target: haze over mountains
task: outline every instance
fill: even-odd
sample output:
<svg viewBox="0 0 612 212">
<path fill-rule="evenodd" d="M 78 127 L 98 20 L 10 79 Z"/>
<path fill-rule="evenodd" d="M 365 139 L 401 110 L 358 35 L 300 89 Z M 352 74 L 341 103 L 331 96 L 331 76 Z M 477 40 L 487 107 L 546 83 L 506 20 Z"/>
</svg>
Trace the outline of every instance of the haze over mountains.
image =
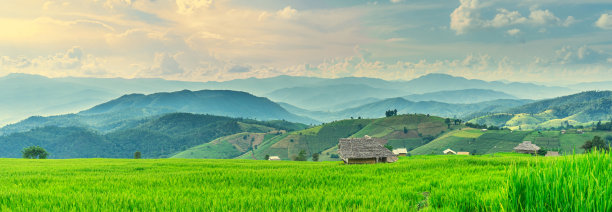
<svg viewBox="0 0 612 212">
<path fill-rule="evenodd" d="M 204 89 L 245 91 L 258 96 L 267 97 L 271 100 L 288 103 L 300 108 L 324 111 L 338 111 L 360 106 L 387 98 L 404 97 L 412 101 L 436 101 L 450 103 L 473 103 L 498 99 L 529 99 L 550 98 L 572 93 L 577 91 L 563 87 L 551 87 L 527 83 L 508 83 L 473 80 L 441 74 L 431 74 L 409 81 L 386 81 L 381 79 L 352 77 L 332 79 L 305 77 L 281 76 L 263 79 L 254 78 L 233 80 L 224 82 L 188 82 L 157 79 L 86 78 L 49 78 L 35 75 L 19 74 L 11 74 L 0 78 L 0 99 L 4 100 L 0 107 L 0 126 L 16 122 L 37 115 L 47 116 L 78 112 L 124 95 L 133 93 L 148 94 L 159 92 L 172 92 L 186 89 L 195 91 Z"/>
</svg>

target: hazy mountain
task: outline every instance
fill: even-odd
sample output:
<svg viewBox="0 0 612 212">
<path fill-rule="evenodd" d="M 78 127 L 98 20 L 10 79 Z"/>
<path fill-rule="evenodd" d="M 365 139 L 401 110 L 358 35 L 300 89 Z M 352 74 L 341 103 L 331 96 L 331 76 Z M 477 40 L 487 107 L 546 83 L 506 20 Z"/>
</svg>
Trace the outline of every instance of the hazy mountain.
<svg viewBox="0 0 612 212">
<path fill-rule="evenodd" d="M 603 81 L 599 82 L 592 82 L 580 83 L 567 86 L 575 90 L 582 91 L 604 90 L 612 90 L 612 81 Z"/>
<path fill-rule="evenodd" d="M 499 112 L 507 110 L 511 108 L 533 102 L 533 100 L 505 99 L 495 100 L 469 104 L 455 104 L 432 101 L 423 101 L 417 102 L 398 97 L 396 98 L 390 98 L 339 111 L 328 112 L 320 111 L 312 111 L 301 108 L 285 103 L 279 104 L 284 108 L 292 113 L 303 116 L 306 116 L 320 121 L 327 122 L 338 120 L 362 117 L 363 118 L 377 118 L 384 117 L 385 111 L 397 109 L 399 114 L 429 114 L 437 116 L 462 118 L 475 116 L 474 114 L 485 114 L 493 112 Z"/>
<path fill-rule="evenodd" d="M 525 129 L 543 127 L 541 128 L 560 127 L 568 125 L 575 125 L 586 124 L 600 120 L 607 121 L 612 119 L 612 91 L 589 91 L 561 97 L 539 101 L 505 110 L 504 113 L 488 115 L 471 120 L 471 122 L 484 124 L 513 127 L 520 127 Z"/>
<path fill-rule="evenodd" d="M 427 93 L 439 91 L 450 90 L 475 89 L 486 89 L 504 92 L 522 99 L 538 99 L 555 97 L 569 94 L 573 92 L 571 89 L 563 87 L 555 87 L 539 85 L 531 83 L 517 83 L 519 82 L 506 83 L 498 81 L 492 81 L 492 82 L 475 79 L 469 79 L 443 74 L 428 74 L 412 80 L 406 83 L 407 88 L 414 93 Z"/>
<path fill-rule="evenodd" d="M 144 120 L 141 124 L 106 134 L 102 134 L 85 128 L 75 127 L 63 127 L 49 126 L 20 133 L 16 133 L 6 136 L 0 136 L 0 158 L 8 157 L 17 158 L 21 157 L 21 150 L 26 147 L 36 145 L 43 147 L 50 153 L 50 158 L 90 158 L 94 157 L 117 158 L 131 158 L 135 151 L 140 151 L 145 158 L 167 157 L 194 146 L 206 143 L 216 138 L 241 132 L 256 132 L 263 133 L 277 130 L 277 125 L 290 126 L 284 130 L 298 130 L 305 129 L 305 125 L 289 123 L 268 122 L 206 115 L 201 115 L 181 113 L 174 113 Z"/>
<path fill-rule="evenodd" d="M 516 99 L 516 97 L 503 92 L 485 89 L 464 89 L 466 90 L 461 90 L 441 91 L 422 94 L 414 94 L 403 97 L 408 100 L 415 101 L 433 101 L 449 103 L 474 103 L 494 100 L 501 99 Z"/>
<path fill-rule="evenodd" d="M 0 133 L 5 134 L 24 131 L 43 126 L 74 126 L 94 129 L 103 132 L 111 131 L 140 124 L 143 118 L 176 112 L 182 112 L 217 115 L 244 118 L 251 118 L 261 120 L 285 120 L 311 124 L 318 122 L 309 118 L 298 116 L 287 111 L 277 104 L 263 97 L 257 97 L 244 92 L 217 90 L 210 90 L 192 91 L 185 90 L 169 93 L 157 93 L 148 95 L 138 94 L 126 95 L 75 114 L 45 117 L 32 117 L 15 124 L 8 125 L 0 129 Z"/>
<path fill-rule="evenodd" d="M 285 102 L 302 108 L 313 110 L 332 110 L 336 105 L 352 102 L 366 98 L 385 98 L 399 96 L 403 95 L 407 93 L 399 90 L 386 89 L 382 88 L 375 88 L 361 84 L 339 84 L 337 85 L 314 86 L 304 87 L 299 87 L 285 88 L 277 90 L 265 95 L 267 97 L 275 101 Z"/>
</svg>

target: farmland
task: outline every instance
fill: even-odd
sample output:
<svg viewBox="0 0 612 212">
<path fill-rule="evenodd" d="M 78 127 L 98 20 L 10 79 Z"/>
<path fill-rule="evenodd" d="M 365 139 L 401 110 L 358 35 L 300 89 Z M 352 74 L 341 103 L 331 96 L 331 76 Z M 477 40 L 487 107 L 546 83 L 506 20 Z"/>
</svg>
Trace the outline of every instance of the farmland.
<svg viewBox="0 0 612 212">
<path fill-rule="evenodd" d="M 540 208 L 544 198 L 555 198 L 546 207 L 559 208 L 562 204 L 572 208 L 582 207 L 599 211 L 610 211 L 612 204 L 610 172 L 612 161 L 611 155 L 581 155 L 552 158 L 522 156 L 511 154 L 498 154 L 478 156 L 417 156 L 401 158 L 397 163 L 369 165 L 343 165 L 339 162 L 310 162 L 231 160 L 158 159 L 142 160 L 110 159 L 27 160 L 19 159 L 0 159 L 0 211 L 165 211 L 394 211 L 450 211 L 515 210 Z M 577 194 L 587 189 L 600 195 L 582 196 L 547 196 L 548 192 L 563 193 L 568 189 Z M 560 179 L 571 180 L 572 186 L 545 187 L 546 183 Z M 589 202 L 579 202 L 577 198 L 586 198 Z M 571 170 L 558 173 L 558 169 Z"/>
</svg>

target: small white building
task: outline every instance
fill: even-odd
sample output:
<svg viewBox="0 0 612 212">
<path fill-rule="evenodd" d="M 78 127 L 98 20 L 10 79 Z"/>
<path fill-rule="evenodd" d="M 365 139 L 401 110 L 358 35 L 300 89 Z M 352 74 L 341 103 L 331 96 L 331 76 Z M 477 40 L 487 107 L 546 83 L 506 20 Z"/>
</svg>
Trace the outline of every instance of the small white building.
<svg viewBox="0 0 612 212">
<path fill-rule="evenodd" d="M 450 149 L 447 149 L 442 152 L 446 155 L 454 155 L 458 154 L 454 151 Z"/>
<path fill-rule="evenodd" d="M 280 161 L 281 160 L 279 156 L 270 156 L 268 160 L 273 161 Z"/>
<path fill-rule="evenodd" d="M 457 155 L 470 155 L 470 153 L 468 152 L 457 152 Z"/>
</svg>

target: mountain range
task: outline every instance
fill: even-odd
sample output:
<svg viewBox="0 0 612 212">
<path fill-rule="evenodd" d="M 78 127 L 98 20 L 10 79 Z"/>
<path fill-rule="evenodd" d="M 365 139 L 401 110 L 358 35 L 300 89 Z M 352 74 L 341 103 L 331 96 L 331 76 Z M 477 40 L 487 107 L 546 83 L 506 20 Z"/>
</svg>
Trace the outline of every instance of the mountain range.
<svg viewBox="0 0 612 212">
<path fill-rule="evenodd" d="M 0 78 L 0 99 L 4 100 L 0 107 L 0 126 L 16 122 L 35 115 L 43 116 L 56 115 L 81 111 L 127 94 L 135 93 L 148 94 L 160 92 L 171 92 L 183 90 L 222 89 L 248 92 L 257 96 L 267 97 L 276 101 L 289 103 L 301 108 L 325 111 L 338 111 L 387 98 L 404 97 L 414 101 L 437 101 L 449 103 L 475 103 L 479 101 L 494 100 L 490 98 L 479 98 L 486 93 L 466 98 L 457 98 L 455 94 L 442 94 L 454 90 L 477 89 L 490 92 L 503 92 L 497 99 L 507 99 L 511 97 L 522 99 L 533 99 L 550 98 L 568 94 L 576 91 L 563 87 L 553 87 L 527 83 L 490 82 L 441 74 L 430 74 L 408 81 L 388 81 L 379 79 L 351 77 L 331 79 L 308 77 L 282 76 L 262 79 L 256 78 L 240 79 L 222 82 L 189 82 L 158 79 L 87 78 L 49 78 L 37 75 L 11 74 Z M 434 93 L 440 91 L 440 96 L 433 97 Z"/>
</svg>

